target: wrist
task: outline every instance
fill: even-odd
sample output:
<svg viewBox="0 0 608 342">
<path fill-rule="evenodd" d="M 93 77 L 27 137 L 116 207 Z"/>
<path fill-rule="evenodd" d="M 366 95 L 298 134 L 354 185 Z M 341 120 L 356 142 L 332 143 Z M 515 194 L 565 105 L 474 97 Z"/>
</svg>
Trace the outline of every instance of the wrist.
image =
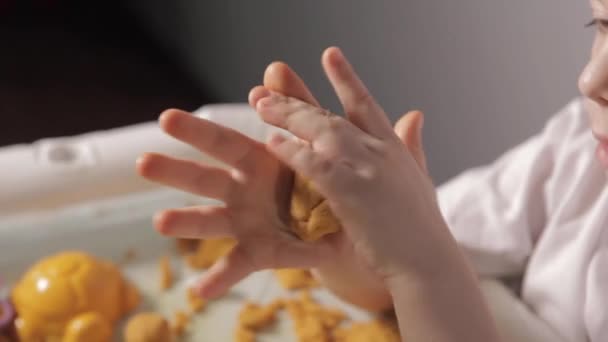
<svg viewBox="0 0 608 342">
<path fill-rule="evenodd" d="M 428 284 L 455 281 L 463 278 L 476 280 L 476 276 L 458 245 L 449 231 L 446 224 L 443 221 L 442 224 L 432 227 L 435 229 L 428 229 L 429 235 L 436 237 L 425 244 L 419 244 L 417 247 L 418 253 L 411 250 L 408 251 L 408 256 L 403 258 L 392 268 L 390 272 L 386 272 L 385 281 L 387 287 L 391 293 L 404 286 L 415 286 L 419 284 L 423 286 L 428 286 Z"/>
<path fill-rule="evenodd" d="M 402 332 L 403 340 L 472 341 L 500 341 L 499 334 L 490 311 L 484 299 L 476 277 L 465 262 L 447 263 L 444 268 L 433 273 L 426 273 L 408 272 L 391 278 L 389 282 L 389 289 Z M 466 315 L 461 314 L 466 307 Z"/>
<path fill-rule="evenodd" d="M 409 294 L 421 291 L 435 291 L 441 289 L 441 291 L 458 288 L 462 283 L 471 284 L 476 284 L 477 280 L 475 275 L 465 262 L 460 260 L 453 260 L 458 258 L 444 260 L 444 263 L 435 267 L 422 269 L 421 268 L 411 269 L 401 272 L 395 273 L 385 279 L 386 286 L 392 297 L 398 296 L 407 293 Z"/>
</svg>

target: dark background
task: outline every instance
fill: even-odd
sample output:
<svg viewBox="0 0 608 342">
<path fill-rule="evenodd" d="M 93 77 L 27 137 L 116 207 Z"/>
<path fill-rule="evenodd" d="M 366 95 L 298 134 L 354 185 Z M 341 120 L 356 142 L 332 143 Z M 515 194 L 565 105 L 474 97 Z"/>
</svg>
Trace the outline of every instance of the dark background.
<svg viewBox="0 0 608 342">
<path fill-rule="evenodd" d="M 425 114 L 424 144 L 433 179 L 439 184 L 468 168 L 490 163 L 507 150 L 538 132 L 549 117 L 578 95 L 576 80 L 587 60 L 594 30 L 583 27 L 591 18 L 588 2 L 563 0 L 551 3 L 517 0 L 507 2 L 480 0 L 444 1 L 419 1 L 397 0 L 360 1 L 124 0 L 120 1 L 0 0 L 0 145 L 29 141 L 45 137 L 69 135 L 155 119 L 165 107 L 192 109 L 213 102 L 246 102 L 248 91 L 259 82 L 268 63 L 280 58 L 300 73 L 322 105 L 332 110 L 342 110 L 320 67 L 319 58 L 323 49 L 333 44 L 341 47 L 371 91 L 393 121 L 410 109 L 421 109 Z"/>
<path fill-rule="evenodd" d="M 2 119 L 0 126 L 0 145 L 29 142 L 45 137 L 70 135 L 146 121 L 154 120 L 162 110 L 171 107 L 193 110 L 204 104 L 221 100 L 190 78 L 188 73 L 179 66 L 171 51 L 161 48 L 157 41 L 143 30 L 136 18 L 120 1 L 15 1 L 0 0 L 0 115 Z"/>
</svg>

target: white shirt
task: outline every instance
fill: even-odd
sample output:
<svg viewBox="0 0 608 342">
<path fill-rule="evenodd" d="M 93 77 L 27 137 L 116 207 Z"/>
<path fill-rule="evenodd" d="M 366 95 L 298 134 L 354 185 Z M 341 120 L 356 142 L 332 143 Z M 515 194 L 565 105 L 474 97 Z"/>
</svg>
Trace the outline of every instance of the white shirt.
<svg viewBox="0 0 608 342">
<path fill-rule="evenodd" d="M 608 188 L 606 172 L 595 158 L 596 141 L 593 137 L 581 99 L 577 99 L 548 121 L 542 132 L 509 151 L 490 165 L 469 170 L 438 188 L 439 204 L 451 231 L 478 272 L 483 275 L 499 277 L 523 274 L 521 298 L 533 311 L 567 341 L 575 342 L 584 341 L 601 342 L 608 341 Z"/>
</svg>

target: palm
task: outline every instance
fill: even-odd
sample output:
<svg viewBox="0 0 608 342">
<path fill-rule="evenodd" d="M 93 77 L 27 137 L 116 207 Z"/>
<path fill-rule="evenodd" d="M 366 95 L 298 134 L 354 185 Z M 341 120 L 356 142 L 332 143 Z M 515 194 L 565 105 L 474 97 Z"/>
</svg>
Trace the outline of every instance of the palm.
<svg viewBox="0 0 608 342">
<path fill-rule="evenodd" d="M 256 152 L 255 163 L 250 167 L 238 171 L 232 193 L 225 201 L 230 214 L 233 226 L 238 227 L 238 236 L 241 245 L 256 269 L 283 267 L 310 267 L 315 265 L 306 265 L 301 257 L 293 253 L 297 249 L 291 250 L 293 246 L 303 244 L 289 230 L 289 207 L 293 177 L 293 172 L 280 163 L 274 156 L 258 145 L 251 150 Z M 264 246 L 263 250 L 259 246 Z"/>
<path fill-rule="evenodd" d="M 391 299 L 380 278 L 365 262 L 367 258 L 356 251 L 351 240 L 345 233 L 339 232 L 325 237 L 323 241 L 327 247 L 324 259 L 315 272 L 320 281 L 336 294 L 353 303 L 372 310 L 382 309 L 391 305 Z M 284 63 L 274 62 L 266 70 L 264 76 L 264 86 L 254 88 L 249 95 L 250 106 L 256 108 L 258 100 L 266 96 L 268 90 L 301 100 L 319 108 L 319 104 L 300 77 Z M 422 170 L 426 173 L 426 162 L 421 143 L 420 128 L 422 124 L 422 114 L 418 112 L 410 112 L 399 120 L 394 130 L 407 148 L 414 156 Z"/>
</svg>

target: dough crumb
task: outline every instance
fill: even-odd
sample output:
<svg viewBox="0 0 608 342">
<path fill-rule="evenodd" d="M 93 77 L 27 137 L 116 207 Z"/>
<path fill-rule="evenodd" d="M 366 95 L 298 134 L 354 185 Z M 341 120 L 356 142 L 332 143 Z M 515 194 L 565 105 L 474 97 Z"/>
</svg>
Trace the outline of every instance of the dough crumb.
<svg viewBox="0 0 608 342">
<path fill-rule="evenodd" d="M 236 240 L 229 238 L 219 238 L 215 239 L 201 240 L 198 245 L 195 251 L 185 256 L 187 264 L 192 268 L 197 269 L 206 269 L 213 265 L 218 260 L 230 252 L 236 244 Z"/>
<path fill-rule="evenodd" d="M 324 236 L 341 230 L 341 226 L 338 220 L 332 212 L 328 203 L 319 193 L 314 187 L 311 182 L 296 173 L 294 181 L 290 204 L 291 230 L 301 239 L 305 241 L 316 241 Z"/>
<path fill-rule="evenodd" d="M 197 313 L 203 310 L 206 305 L 206 301 L 197 294 L 193 288 L 188 288 L 187 293 L 187 301 L 190 309 L 190 313 Z"/>
<path fill-rule="evenodd" d="M 160 286 L 161 290 L 166 290 L 173 286 L 173 272 L 171 268 L 171 265 L 169 256 L 162 256 L 159 262 L 160 276 Z"/>
<path fill-rule="evenodd" d="M 319 284 L 313 276 L 309 270 L 303 269 L 289 268 L 284 269 L 280 269 L 274 270 L 276 276 L 278 280 L 282 287 L 289 290 L 302 289 L 307 289 L 319 286 Z"/>
</svg>

